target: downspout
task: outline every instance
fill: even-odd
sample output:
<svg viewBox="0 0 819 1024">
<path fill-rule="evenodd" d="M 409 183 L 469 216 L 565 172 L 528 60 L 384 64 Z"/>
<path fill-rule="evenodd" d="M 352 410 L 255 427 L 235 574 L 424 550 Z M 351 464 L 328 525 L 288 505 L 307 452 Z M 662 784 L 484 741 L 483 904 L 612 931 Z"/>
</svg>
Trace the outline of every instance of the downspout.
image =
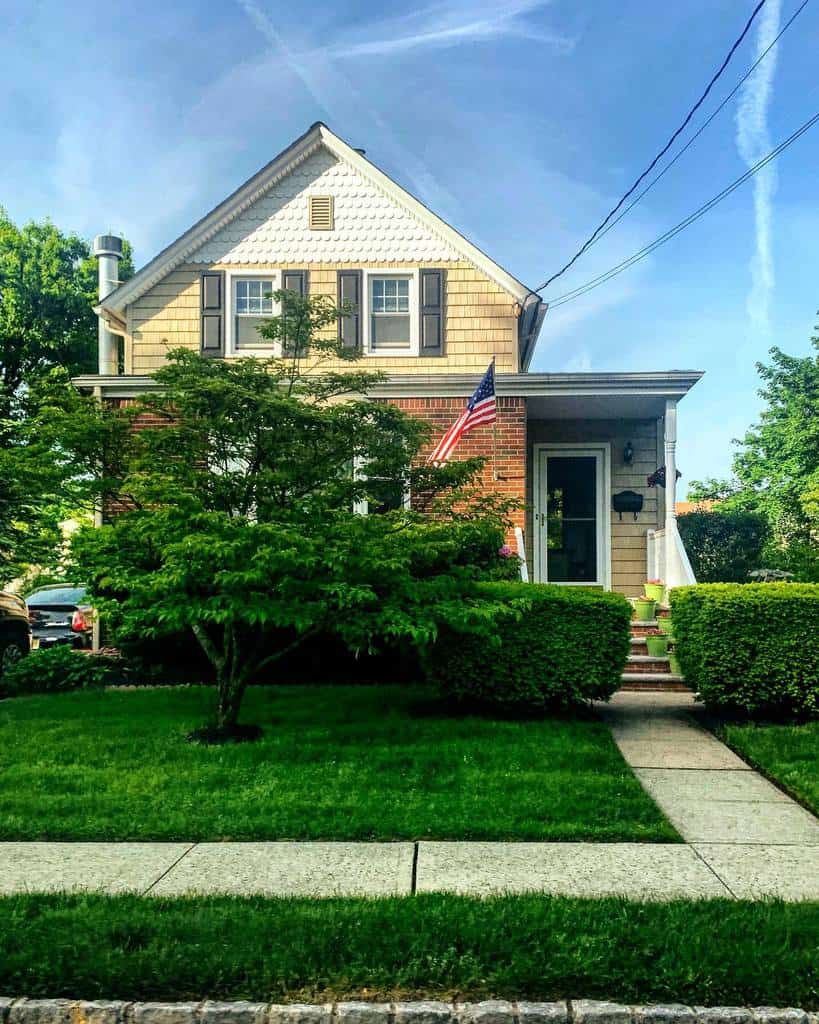
<svg viewBox="0 0 819 1024">
<path fill-rule="evenodd" d="M 122 256 L 123 243 L 121 238 L 111 235 L 101 235 L 94 238 L 93 251 L 98 260 L 98 295 L 101 302 L 119 286 L 118 264 Z M 118 346 L 115 333 L 111 332 L 102 314 L 98 313 L 98 374 L 103 375 L 118 375 Z"/>
</svg>

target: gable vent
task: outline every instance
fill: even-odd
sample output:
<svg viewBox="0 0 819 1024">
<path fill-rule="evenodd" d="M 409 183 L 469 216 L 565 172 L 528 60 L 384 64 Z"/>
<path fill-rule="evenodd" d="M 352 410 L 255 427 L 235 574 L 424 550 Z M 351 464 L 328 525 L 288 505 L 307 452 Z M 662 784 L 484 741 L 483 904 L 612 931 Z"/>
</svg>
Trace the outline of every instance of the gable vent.
<svg viewBox="0 0 819 1024">
<path fill-rule="evenodd" d="M 330 195 L 313 195 L 308 198 L 309 226 L 310 230 L 332 230 L 334 225 L 333 222 L 333 197 Z"/>
</svg>

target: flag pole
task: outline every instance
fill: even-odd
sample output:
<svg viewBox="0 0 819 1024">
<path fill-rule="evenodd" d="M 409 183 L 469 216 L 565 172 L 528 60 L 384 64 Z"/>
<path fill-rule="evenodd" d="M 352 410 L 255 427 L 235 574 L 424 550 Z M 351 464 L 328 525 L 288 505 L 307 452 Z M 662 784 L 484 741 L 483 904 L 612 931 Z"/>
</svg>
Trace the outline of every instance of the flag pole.
<svg viewBox="0 0 819 1024">
<path fill-rule="evenodd" d="M 495 395 L 496 411 L 495 418 L 493 424 L 493 477 L 496 483 L 499 479 L 497 464 L 498 428 L 497 381 L 494 371 L 496 360 L 495 354 L 493 354 L 492 361 Z"/>
</svg>

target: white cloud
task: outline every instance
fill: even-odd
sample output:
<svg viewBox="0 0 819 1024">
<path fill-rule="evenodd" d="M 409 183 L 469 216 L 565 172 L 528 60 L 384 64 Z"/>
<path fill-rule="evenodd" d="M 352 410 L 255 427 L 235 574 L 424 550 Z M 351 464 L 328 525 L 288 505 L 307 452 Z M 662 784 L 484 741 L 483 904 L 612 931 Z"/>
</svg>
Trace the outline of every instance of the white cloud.
<svg viewBox="0 0 819 1024">
<path fill-rule="evenodd" d="M 274 51 L 272 57 L 263 57 L 263 63 L 277 67 L 283 62 L 301 82 L 314 101 L 330 118 L 357 124 L 363 134 L 371 124 L 376 130 L 381 149 L 395 166 L 399 166 L 413 191 L 445 218 L 455 218 L 459 205 L 458 200 L 436 178 L 425 163 L 403 144 L 385 119 L 330 58 L 327 50 L 297 52 L 279 31 L 274 21 L 255 0 L 237 0 L 240 6 L 267 40 Z"/>
<path fill-rule="evenodd" d="M 747 302 L 747 309 L 752 325 L 766 333 L 770 331 L 769 308 L 775 281 L 772 248 L 773 199 L 777 184 L 777 172 L 773 161 L 754 175 L 755 250 L 750 264 L 752 285 Z M 772 93 L 777 60 L 778 44 L 771 51 L 742 87 L 736 117 L 736 145 L 741 158 L 750 167 L 761 159 L 772 147 L 768 127 L 768 114 Z M 779 31 L 781 7 L 781 0 L 769 0 L 762 11 L 756 37 L 756 57 L 771 45 Z"/>
<path fill-rule="evenodd" d="M 477 43 L 504 37 L 517 37 L 539 42 L 561 53 L 570 52 L 574 45 L 572 39 L 533 24 L 525 17 L 546 6 L 547 0 L 519 0 L 506 4 L 456 3 L 437 4 L 401 17 L 384 19 L 372 25 L 363 37 L 351 37 L 338 43 L 329 50 L 330 56 L 348 58 L 367 56 L 389 56 L 418 49 L 451 47 L 468 43 Z"/>
</svg>

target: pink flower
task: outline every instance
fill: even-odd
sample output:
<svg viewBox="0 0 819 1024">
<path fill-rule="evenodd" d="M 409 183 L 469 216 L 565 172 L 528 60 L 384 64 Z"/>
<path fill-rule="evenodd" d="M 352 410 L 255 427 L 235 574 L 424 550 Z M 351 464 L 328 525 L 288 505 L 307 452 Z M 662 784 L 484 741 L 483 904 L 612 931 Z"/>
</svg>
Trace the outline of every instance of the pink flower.
<svg viewBox="0 0 819 1024">
<path fill-rule="evenodd" d="M 498 553 L 501 558 L 510 558 L 513 554 L 512 548 L 507 544 L 503 544 L 499 549 Z"/>
</svg>

